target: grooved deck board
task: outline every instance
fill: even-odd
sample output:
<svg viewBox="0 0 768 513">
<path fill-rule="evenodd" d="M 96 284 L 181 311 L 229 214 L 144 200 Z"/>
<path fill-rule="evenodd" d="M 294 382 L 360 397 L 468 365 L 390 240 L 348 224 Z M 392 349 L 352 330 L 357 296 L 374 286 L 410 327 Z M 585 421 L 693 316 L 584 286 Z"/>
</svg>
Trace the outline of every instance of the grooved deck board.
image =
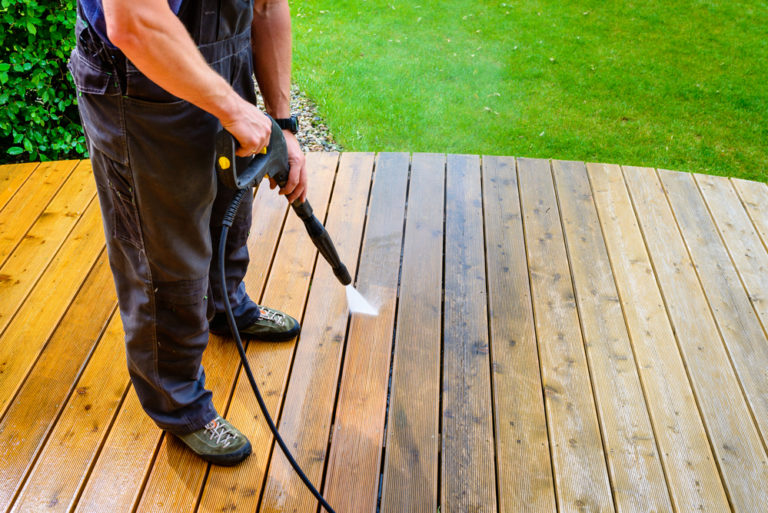
<svg viewBox="0 0 768 513">
<path fill-rule="evenodd" d="M 341 376 L 324 489 L 326 499 L 338 513 L 354 513 L 362 511 L 375 511 L 379 486 L 379 473 L 382 451 L 395 311 L 403 224 L 392 220 L 404 218 L 410 155 L 401 153 L 382 153 L 377 159 L 357 280 L 358 291 L 379 310 L 377 315 L 352 315 L 347 341 L 343 370 Z M 347 472 L 350 467 L 358 470 L 353 473 Z"/>
<path fill-rule="evenodd" d="M 383 474 L 381 512 L 396 513 L 407 511 L 417 513 L 433 513 L 437 510 L 440 374 L 443 228 L 442 215 L 444 202 L 445 156 L 434 154 L 414 154 L 412 159 L 409 197 L 420 199 L 408 202 L 408 217 L 406 221 L 400 294 L 396 324 L 395 348 L 393 358 L 390 408 L 388 412 L 386 449 Z"/>
<path fill-rule="evenodd" d="M 378 317 L 349 316 L 345 293 L 283 198 L 264 186 L 256 194 L 249 248 L 251 263 L 244 283 L 251 297 L 302 319 L 301 337 L 288 343 L 250 342 L 246 352 L 278 427 L 302 467 L 339 513 L 460 512 L 755 512 L 768 502 L 768 384 L 764 369 L 768 367 L 768 190 L 763 183 L 642 168 L 487 156 L 389 153 L 308 154 L 309 196 L 362 294 L 379 308 Z M 122 333 L 88 161 L 0 166 L 0 467 L 0 512 L 322 512 L 290 467 L 263 421 L 229 337 L 212 336 L 203 359 L 215 406 L 251 438 L 255 454 L 235 468 L 211 467 L 156 427 L 141 408 L 127 375 Z"/>
<path fill-rule="evenodd" d="M 441 511 L 452 512 L 472 511 L 489 513 L 498 511 L 497 504 L 496 478 L 489 353 L 490 349 L 488 329 L 486 280 L 484 254 L 480 161 L 476 156 L 450 155 L 446 161 L 445 268 L 443 336 L 441 491 Z"/>
</svg>

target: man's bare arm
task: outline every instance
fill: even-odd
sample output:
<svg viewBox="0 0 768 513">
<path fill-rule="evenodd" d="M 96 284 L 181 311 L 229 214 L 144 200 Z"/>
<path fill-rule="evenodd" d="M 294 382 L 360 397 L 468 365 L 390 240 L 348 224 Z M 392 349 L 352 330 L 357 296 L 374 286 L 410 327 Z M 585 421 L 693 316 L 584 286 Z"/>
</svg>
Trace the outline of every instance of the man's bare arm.
<svg viewBox="0 0 768 513">
<path fill-rule="evenodd" d="M 166 0 L 104 0 L 103 5 L 109 38 L 147 77 L 172 94 L 184 99 L 217 117 L 225 128 L 233 134 L 240 143 L 239 155 L 244 156 L 262 148 L 268 143 L 271 125 L 267 117 L 257 108 L 240 97 L 225 80 L 207 64 L 184 26 L 171 10 Z"/>
</svg>

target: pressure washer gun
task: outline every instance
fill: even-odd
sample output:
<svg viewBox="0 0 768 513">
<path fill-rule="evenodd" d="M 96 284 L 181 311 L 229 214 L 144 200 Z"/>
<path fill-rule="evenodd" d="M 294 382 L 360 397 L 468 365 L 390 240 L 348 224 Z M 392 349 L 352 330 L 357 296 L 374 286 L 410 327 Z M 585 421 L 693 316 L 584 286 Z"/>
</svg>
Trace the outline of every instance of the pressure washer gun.
<svg viewBox="0 0 768 513">
<path fill-rule="evenodd" d="M 269 144 L 265 153 L 246 158 L 239 158 L 235 154 L 236 139 L 228 132 L 222 129 L 216 136 L 216 171 L 221 181 L 228 187 L 237 191 L 223 219 L 221 235 L 218 248 L 219 278 L 222 290 L 226 290 L 225 253 L 227 234 L 234 221 L 240 202 L 251 187 L 257 188 L 265 176 L 272 177 L 281 188 L 288 180 L 290 170 L 285 139 L 279 126 L 272 119 L 272 130 Z M 258 389 L 243 346 L 229 300 L 228 294 L 222 294 L 228 323 L 236 344 L 246 374 L 268 426 L 289 462 L 305 485 L 329 513 L 335 512 L 314 486 L 295 460 L 281 436 Z M 335 275 L 344 286 L 349 285 L 352 280 L 347 268 L 341 261 L 327 231 L 314 215 L 309 202 L 297 199 L 291 203 L 294 212 L 301 218 L 312 241 L 332 268 Z"/>
<path fill-rule="evenodd" d="M 257 187 L 265 176 L 269 176 L 282 188 L 287 182 L 290 170 L 285 139 L 281 129 L 271 117 L 272 125 L 271 137 L 265 153 L 243 158 L 235 156 L 236 142 L 233 136 L 225 130 L 218 132 L 216 140 L 216 168 L 220 180 L 231 189 L 239 190 Z M 344 286 L 349 285 L 352 280 L 347 268 L 341 261 L 326 229 L 314 215 L 309 202 L 298 199 L 290 204 L 294 211 L 304 223 L 306 229 L 313 243 L 332 268 L 335 275 Z"/>
</svg>

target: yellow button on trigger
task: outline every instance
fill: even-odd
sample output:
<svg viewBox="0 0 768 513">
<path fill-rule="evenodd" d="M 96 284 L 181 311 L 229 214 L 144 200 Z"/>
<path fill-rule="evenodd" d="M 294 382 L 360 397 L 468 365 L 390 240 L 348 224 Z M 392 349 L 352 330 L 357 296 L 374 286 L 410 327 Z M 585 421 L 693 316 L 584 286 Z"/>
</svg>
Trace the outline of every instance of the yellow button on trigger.
<svg viewBox="0 0 768 513">
<path fill-rule="evenodd" d="M 226 170 L 230 168 L 231 164 L 230 160 L 226 157 L 224 156 L 220 156 L 218 160 L 219 166 L 221 169 Z"/>
</svg>

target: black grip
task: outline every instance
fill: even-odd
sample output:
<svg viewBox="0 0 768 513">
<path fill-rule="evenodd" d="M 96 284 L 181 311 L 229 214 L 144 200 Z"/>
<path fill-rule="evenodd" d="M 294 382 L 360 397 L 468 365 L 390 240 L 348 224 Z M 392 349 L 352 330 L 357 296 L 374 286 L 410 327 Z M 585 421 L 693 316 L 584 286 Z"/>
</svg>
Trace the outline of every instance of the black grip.
<svg viewBox="0 0 768 513">
<path fill-rule="evenodd" d="M 352 279 L 345 265 L 342 263 L 327 231 L 314 214 L 308 201 L 302 201 L 297 200 L 292 203 L 292 207 L 294 211 L 304 223 L 306 230 L 314 244 L 324 258 L 332 268 L 335 275 L 340 282 L 344 285 L 349 285 Z"/>
</svg>

